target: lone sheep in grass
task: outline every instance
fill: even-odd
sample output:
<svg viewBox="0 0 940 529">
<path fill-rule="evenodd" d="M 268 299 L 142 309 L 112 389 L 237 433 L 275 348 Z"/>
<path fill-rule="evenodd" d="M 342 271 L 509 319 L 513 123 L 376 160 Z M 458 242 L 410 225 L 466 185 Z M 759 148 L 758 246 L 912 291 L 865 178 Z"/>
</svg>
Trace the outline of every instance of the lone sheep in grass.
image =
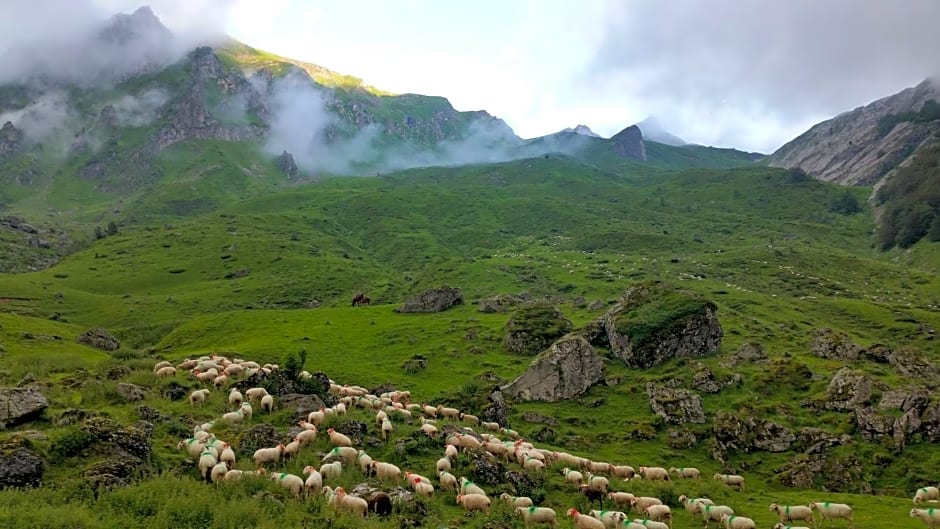
<svg viewBox="0 0 940 529">
<path fill-rule="evenodd" d="M 551 508 L 530 506 L 528 507 L 515 507 L 515 513 L 522 516 L 525 526 L 528 527 L 535 523 L 546 524 L 552 527 L 558 527 L 555 511 Z"/>
<path fill-rule="evenodd" d="M 488 497 L 482 494 L 473 493 L 471 494 L 458 494 L 456 498 L 456 503 L 462 506 L 467 511 L 471 511 L 478 510 L 486 513 L 488 512 L 491 501 Z"/>
<path fill-rule="evenodd" d="M 935 529 L 940 527 L 940 509 L 936 508 L 921 509 L 917 508 L 913 508 L 910 512 L 910 517 L 913 518 L 918 517 L 922 519 L 929 529 Z"/>
<path fill-rule="evenodd" d="M 819 526 L 824 520 L 841 519 L 845 519 L 852 523 L 853 515 L 852 509 L 848 504 L 825 502 L 813 502 L 808 505 L 809 508 L 818 512 L 819 516 Z"/>
<path fill-rule="evenodd" d="M 190 395 L 190 402 L 192 406 L 198 403 L 205 403 L 207 400 L 210 393 L 209 389 L 200 389 L 193 391 Z"/>
<path fill-rule="evenodd" d="M 675 474 L 677 477 L 689 479 L 700 479 L 700 472 L 697 468 L 689 467 L 682 467 L 680 468 L 672 467 L 668 470 L 671 474 Z"/>
<path fill-rule="evenodd" d="M 786 525 L 783 523 L 776 523 L 773 527 L 773 529 L 810 529 L 809 527 L 801 526 L 796 526 Z"/>
<path fill-rule="evenodd" d="M 940 490 L 936 487 L 930 486 L 928 487 L 924 487 L 917 490 L 913 499 L 913 503 L 916 505 L 922 502 L 933 501 L 940 501 Z"/>
<path fill-rule="evenodd" d="M 273 412 L 274 406 L 274 400 L 273 396 L 269 395 L 265 395 L 261 398 L 260 405 L 263 412 L 269 413 Z"/>
<path fill-rule="evenodd" d="M 787 522 L 799 520 L 814 523 L 813 512 L 809 507 L 800 505 L 793 506 L 787 505 L 779 505 L 775 503 L 772 503 L 769 508 L 770 512 L 773 512 L 777 514 L 781 522 Z"/>
<path fill-rule="evenodd" d="M 640 466 L 637 473 L 644 479 L 652 481 L 659 480 L 663 480 L 667 481 L 670 480 L 669 474 L 665 468 L 659 467 L 650 467 Z"/>
<path fill-rule="evenodd" d="M 507 493 L 501 493 L 500 498 L 515 508 L 525 508 L 533 506 L 533 501 L 528 497 L 523 496 L 515 497 Z"/>
<path fill-rule="evenodd" d="M 739 516 L 724 514 L 721 518 L 721 523 L 728 529 L 756 529 L 756 524 L 752 519 Z"/>
<path fill-rule="evenodd" d="M 744 477 L 739 475 L 729 474 L 723 474 L 717 473 L 714 475 L 714 479 L 720 481 L 729 486 L 736 487 L 740 492 L 744 492 Z"/>
</svg>

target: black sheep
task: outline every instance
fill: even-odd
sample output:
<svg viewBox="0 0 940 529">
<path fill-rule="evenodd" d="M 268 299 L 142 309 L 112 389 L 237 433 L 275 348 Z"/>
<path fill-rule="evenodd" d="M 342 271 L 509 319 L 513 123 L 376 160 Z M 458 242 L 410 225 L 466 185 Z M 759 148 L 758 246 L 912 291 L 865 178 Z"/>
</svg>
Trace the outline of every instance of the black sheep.
<svg viewBox="0 0 940 529">
<path fill-rule="evenodd" d="M 376 514 L 380 516 L 387 516 L 391 514 L 392 510 L 392 503 L 389 494 L 382 492 L 376 492 L 370 496 L 367 500 L 368 511 Z"/>
<path fill-rule="evenodd" d="M 592 485 L 580 485 L 580 489 L 583 495 L 588 499 L 592 506 L 596 500 L 600 505 L 599 509 L 603 511 L 603 499 L 605 495 L 604 491 Z"/>
</svg>

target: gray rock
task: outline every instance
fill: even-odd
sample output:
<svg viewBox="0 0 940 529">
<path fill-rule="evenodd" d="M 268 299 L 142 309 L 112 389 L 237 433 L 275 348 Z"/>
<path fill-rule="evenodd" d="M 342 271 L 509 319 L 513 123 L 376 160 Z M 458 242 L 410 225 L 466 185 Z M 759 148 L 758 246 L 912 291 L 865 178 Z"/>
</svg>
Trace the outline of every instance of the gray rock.
<svg viewBox="0 0 940 529">
<path fill-rule="evenodd" d="M 872 490 L 870 483 L 864 479 L 862 466 L 858 458 L 853 456 L 843 457 L 838 457 L 827 454 L 800 454 L 776 470 L 778 481 L 785 486 L 803 489 L 813 489 L 831 492 L 854 492 L 866 494 L 870 494 Z"/>
<path fill-rule="evenodd" d="M 670 388 L 650 382 L 646 386 L 646 390 L 653 413 L 663 418 L 667 424 L 704 423 L 706 420 L 700 396 L 693 392 L 687 390 Z"/>
<path fill-rule="evenodd" d="M 697 362 L 694 367 L 692 383 L 692 387 L 697 390 L 706 393 L 717 393 L 726 387 L 740 381 L 740 375 L 736 375 L 720 380 L 716 378 L 712 370 L 703 364 Z"/>
<path fill-rule="evenodd" d="M 48 406 L 48 400 L 35 388 L 0 388 L 0 429 L 5 428 L 31 420 L 43 412 Z"/>
<path fill-rule="evenodd" d="M 881 410 L 893 410 L 905 412 L 915 410 L 919 413 L 926 409 L 929 403 L 929 394 L 926 389 L 918 387 L 910 387 L 906 388 L 891 390 L 884 392 L 878 406 Z"/>
<path fill-rule="evenodd" d="M 3 159 L 15 153 L 23 139 L 23 133 L 17 129 L 10 121 L 6 121 L 0 131 L 0 159 Z"/>
<path fill-rule="evenodd" d="M 511 294 L 505 294 L 482 299 L 478 303 L 478 311 L 485 313 L 500 313 L 507 312 L 513 308 L 530 300 L 528 296 L 525 297 Z"/>
<path fill-rule="evenodd" d="M 603 361 L 593 348 L 583 337 L 576 335 L 567 335 L 556 342 L 547 350 L 539 354 L 526 371 L 509 384 L 501 388 L 508 395 L 525 400 L 555 401 L 572 398 L 581 395 L 594 385 L 603 380 Z"/>
<path fill-rule="evenodd" d="M 506 350 L 517 354 L 534 355 L 548 347 L 552 342 L 571 331 L 573 327 L 572 322 L 566 318 L 562 312 L 556 308 L 548 305 L 537 304 L 521 308 L 509 319 L 505 327 L 506 331 L 503 342 L 503 346 Z"/>
<path fill-rule="evenodd" d="M 770 452 L 783 452 L 789 450 L 796 440 L 796 436 L 790 429 L 763 418 L 747 415 L 718 412 L 715 417 L 713 424 L 713 431 L 715 438 L 715 449 L 722 454 L 721 460 L 725 459 L 724 455 L 736 452 L 748 453 L 757 450 L 762 450 Z"/>
<path fill-rule="evenodd" d="M 20 447 L 10 451 L 0 450 L 0 489 L 6 488 L 37 487 L 41 485 L 44 472 L 44 462 L 37 454 L 26 448 Z"/>
<path fill-rule="evenodd" d="M 502 483 L 502 479 L 505 472 L 503 465 L 493 456 L 487 452 L 480 450 L 475 450 L 466 452 L 469 456 L 471 464 L 471 471 L 475 482 L 482 485 L 498 485 Z"/>
<path fill-rule="evenodd" d="M 647 160 L 647 157 L 642 133 L 639 127 L 633 125 L 621 131 L 615 135 L 610 139 L 614 152 L 621 156 L 641 161 Z"/>
<path fill-rule="evenodd" d="M 406 313 L 427 313 L 440 312 L 463 303 L 463 296 L 460 289 L 443 286 L 437 288 L 431 289 L 411 297 L 407 299 L 403 305 L 395 309 L 395 312 Z"/>
<path fill-rule="evenodd" d="M 859 359 L 860 353 L 862 349 L 857 345 L 845 334 L 827 328 L 817 330 L 814 335 L 811 351 L 813 355 L 823 358 L 847 361 L 853 361 Z"/>
<path fill-rule="evenodd" d="M 115 388 L 116 391 L 119 396 L 126 401 L 131 402 L 142 400 L 146 397 L 146 389 L 138 385 L 126 383 L 118 383 Z"/>
<path fill-rule="evenodd" d="M 825 403 L 825 407 L 832 410 L 849 411 L 868 405 L 872 399 L 875 382 L 871 377 L 864 373 L 847 367 L 839 370 L 833 377 L 827 389 L 827 399 Z"/>
<path fill-rule="evenodd" d="M 606 303 L 600 300 L 594 300 L 587 305 L 588 310 L 597 311 L 595 310 L 600 310 L 606 307 Z"/>
<path fill-rule="evenodd" d="M 120 342 L 104 328 L 96 327 L 86 331 L 79 336 L 77 342 L 98 349 L 109 352 L 117 350 L 120 346 Z"/>
<path fill-rule="evenodd" d="M 793 448 L 801 450 L 809 454 L 816 454 L 825 452 L 830 448 L 843 445 L 851 442 L 852 437 L 846 434 L 839 436 L 818 428 L 804 427 L 797 432 L 797 438 Z"/>
<path fill-rule="evenodd" d="M 277 158 L 275 161 L 275 166 L 291 180 L 296 180 L 300 175 L 300 171 L 294 160 L 292 154 L 285 150 Z"/>
<path fill-rule="evenodd" d="M 524 421 L 537 424 L 558 425 L 558 421 L 552 417 L 546 416 L 536 412 L 526 411 L 522 417 Z"/>
<path fill-rule="evenodd" d="M 769 360 L 762 344 L 755 342 L 746 342 L 740 346 L 736 352 L 730 357 L 726 363 L 727 367 L 733 367 L 739 364 L 746 363 L 766 364 Z"/>
<path fill-rule="evenodd" d="M 306 417 L 311 411 L 316 411 L 325 406 L 324 402 L 316 395 L 292 394 L 286 394 L 279 399 L 282 408 L 294 410 L 296 414 Z"/>
<path fill-rule="evenodd" d="M 691 448 L 696 444 L 697 439 L 693 432 L 686 428 L 670 428 L 667 432 L 667 444 L 672 448 L 682 450 Z"/>
<path fill-rule="evenodd" d="M 274 427 L 268 424 L 256 424 L 236 437 L 236 442 L 232 444 L 238 447 L 238 451 L 241 455 L 250 457 L 257 449 L 275 446 L 281 442 L 281 439 Z"/>
<path fill-rule="evenodd" d="M 925 380 L 935 381 L 940 380 L 940 367 L 935 365 L 919 352 L 912 349 L 903 349 L 891 352 L 888 358 L 890 364 L 898 374 L 918 380 Z"/>
<path fill-rule="evenodd" d="M 508 427 L 508 406 L 503 397 L 502 392 L 498 389 L 494 389 L 488 398 L 488 405 L 481 411 L 481 420 L 489 422 L 495 422 L 499 424 L 503 427 Z"/>
</svg>

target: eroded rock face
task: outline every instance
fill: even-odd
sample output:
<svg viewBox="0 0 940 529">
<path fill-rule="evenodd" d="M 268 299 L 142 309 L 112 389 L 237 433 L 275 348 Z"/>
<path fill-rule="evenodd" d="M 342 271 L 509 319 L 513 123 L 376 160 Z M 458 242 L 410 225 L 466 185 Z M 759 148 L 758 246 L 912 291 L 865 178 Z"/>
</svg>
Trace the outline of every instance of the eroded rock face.
<svg viewBox="0 0 940 529">
<path fill-rule="evenodd" d="M 31 420 L 43 412 L 48 406 L 48 401 L 36 388 L 0 388 L 0 429 Z"/>
<path fill-rule="evenodd" d="M 872 491 L 870 483 L 864 480 L 861 462 L 855 457 L 838 457 L 826 454 L 800 454 L 777 470 L 777 478 L 781 484 L 791 487 L 806 489 L 810 488 L 832 492 L 852 492 L 868 494 Z"/>
<path fill-rule="evenodd" d="M 6 121 L 0 131 L 0 160 L 12 155 L 17 149 L 23 138 L 23 134 L 10 121 Z"/>
<path fill-rule="evenodd" d="M 713 431 L 715 438 L 715 450 L 719 460 L 724 460 L 727 453 L 740 452 L 746 453 L 758 450 L 773 452 L 783 452 L 789 450 L 798 437 L 789 429 L 766 419 L 759 417 L 722 412 L 718 412 L 715 417 L 713 425 Z"/>
<path fill-rule="evenodd" d="M 518 310 L 507 322 L 503 345 L 505 349 L 516 354 L 529 355 L 534 355 L 548 347 L 552 342 L 571 331 L 573 325 L 558 308 L 545 305 L 532 305 Z"/>
<path fill-rule="evenodd" d="M 463 303 L 463 296 L 460 289 L 443 286 L 426 291 L 407 299 L 403 305 L 395 309 L 396 312 L 405 313 L 427 313 L 440 312 Z"/>
<path fill-rule="evenodd" d="M 770 362 L 764 348 L 760 343 L 752 342 L 745 342 L 739 348 L 726 362 L 727 366 L 732 367 L 744 363 L 753 363 L 764 364 Z"/>
<path fill-rule="evenodd" d="M 488 398 L 489 404 L 481 411 L 481 420 L 489 422 L 495 422 L 499 424 L 503 427 L 508 427 L 508 406 L 500 389 L 495 389 Z"/>
<path fill-rule="evenodd" d="M 845 334 L 827 328 L 817 330 L 814 335 L 811 351 L 814 355 L 823 358 L 847 361 L 858 360 L 862 349 L 857 345 Z"/>
<path fill-rule="evenodd" d="M 500 389 L 508 395 L 525 400 L 555 401 L 572 398 L 583 394 L 592 386 L 603 380 L 603 361 L 593 348 L 583 337 L 576 335 L 567 335 L 557 341 L 547 350 L 538 355 L 526 371 L 512 382 Z"/>
<path fill-rule="evenodd" d="M 44 472 L 44 464 L 42 459 L 36 454 L 27 448 L 22 447 L 11 450 L 8 454 L 0 450 L 0 489 L 7 487 L 19 488 L 26 487 L 36 487 L 41 485 Z"/>
<path fill-rule="evenodd" d="M 666 423 L 671 424 L 695 423 L 700 424 L 706 421 L 700 396 L 693 392 L 687 390 L 670 388 L 652 383 L 648 383 L 646 389 L 652 411 L 664 419 Z"/>
<path fill-rule="evenodd" d="M 130 402 L 142 400 L 146 397 L 146 389 L 138 385 L 126 383 L 118 383 L 115 388 L 118 395 L 126 401 Z"/>
<path fill-rule="evenodd" d="M 610 139 L 614 151 L 621 156 L 643 161 L 647 160 L 647 157 L 643 140 L 643 135 L 639 127 L 633 125 L 619 132 Z"/>
<path fill-rule="evenodd" d="M 300 170 L 296 164 L 292 154 L 285 150 L 277 158 L 275 161 L 275 166 L 291 180 L 295 180 L 299 178 L 300 174 Z"/>
<path fill-rule="evenodd" d="M 833 410 L 850 411 L 868 405 L 872 398 L 875 381 L 865 373 L 847 368 L 841 368 L 833 377 L 827 389 L 827 399 L 825 403 L 825 408 Z"/>
<path fill-rule="evenodd" d="M 109 352 L 117 350 L 120 346 L 120 342 L 104 328 L 99 327 L 95 327 L 78 336 L 78 342 L 87 346 Z"/>
</svg>

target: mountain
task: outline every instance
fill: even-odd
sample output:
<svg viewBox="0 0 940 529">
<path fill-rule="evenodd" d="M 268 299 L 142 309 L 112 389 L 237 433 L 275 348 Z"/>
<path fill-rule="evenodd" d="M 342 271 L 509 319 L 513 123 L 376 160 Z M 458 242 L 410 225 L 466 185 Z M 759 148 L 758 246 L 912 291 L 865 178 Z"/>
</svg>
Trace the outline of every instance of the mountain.
<svg viewBox="0 0 940 529">
<path fill-rule="evenodd" d="M 562 133 L 574 133 L 582 135 L 591 137 L 600 138 L 600 136 L 591 130 L 588 126 L 581 124 L 574 127 L 568 127 L 559 132 Z"/>
<path fill-rule="evenodd" d="M 673 146 L 680 146 L 688 144 L 684 140 L 666 131 L 661 124 L 656 118 L 651 116 L 636 124 L 643 134 L 646 139 L 660 143 Z"/>
<path fill-rule="evenodd" d="M 940 139 L 940 85 L 937 80 L 928 79 L 916 86 L 839 115 L 832 119 L 817 124 L 773 153 L 768 160 L 771 165 L 788 168 L 798 167 L 817 178 L 849 185 L 875 186 L 894 170 L 908 162 L 920 148 L 926 147 Z"/>
</svg>

